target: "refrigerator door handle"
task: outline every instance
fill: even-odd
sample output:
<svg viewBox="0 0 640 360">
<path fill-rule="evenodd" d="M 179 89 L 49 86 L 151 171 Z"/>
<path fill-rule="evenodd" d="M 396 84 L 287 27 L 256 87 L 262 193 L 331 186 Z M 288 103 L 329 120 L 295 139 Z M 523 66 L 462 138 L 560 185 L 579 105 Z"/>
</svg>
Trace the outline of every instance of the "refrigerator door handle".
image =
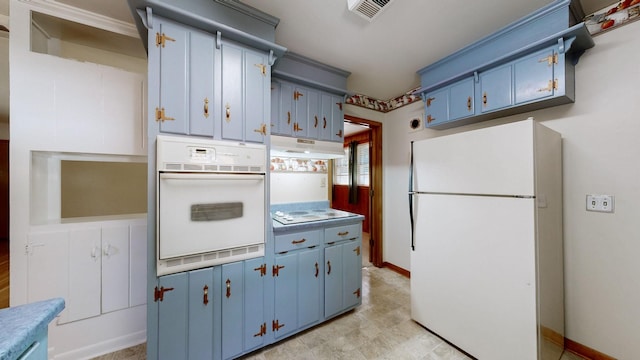
<svg viewBox="0 0 640 360">
<path fill-rule="evenodd" d="M 413 190 L 413 170 L 414 166 L 413 151 L 413 141 L 411 141 L 410 146 L 410 162 L 409 185 L 409 190 L 408 194 L 409 198 L 409 209 L 411 232 L 411 247 L 412 251 L 415 251 L 415 238 L 414 234 L 415 232 L 414 225 L 413 202 L 414 191 Z"/>
</svg>

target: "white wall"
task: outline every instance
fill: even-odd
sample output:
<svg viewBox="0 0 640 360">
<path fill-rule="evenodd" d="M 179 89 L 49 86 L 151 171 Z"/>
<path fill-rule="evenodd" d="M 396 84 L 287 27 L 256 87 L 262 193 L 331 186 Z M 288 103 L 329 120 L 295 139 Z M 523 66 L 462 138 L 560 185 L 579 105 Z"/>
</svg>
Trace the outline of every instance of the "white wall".
<svg viewBox="0 0 640 360">
<path fill-rule="evenodd" d="M 443 131 L 426 130 L 410 134 L 406 129 L 406 121 L 412 112 L 419 112 L 419 106 L 411 105 L 387 114 L 384 120 L 384 260 L 406 269 L 410 268 L 408 206 L 407 190 L 410 140 L 436 136 L 523 119 L 530 116 L 563 135 L 563 164 L 565 275 L 565 322 L 567 338 L 622 360 L 637 359 L 640 352 L 638 332 L 640 328 L 640 240 L 640 168 L 637 164 L 640 157 L 640 104 L 638 97 L 640 86 L 640 22 L 635 22 L 595 37 L 596 46 L 585 53 L 576 67 L 576 103 Z M 615 214 L 589 212 L 585 210 L 585 194 L 609 194 L 615 196 Z"/>
<path fill-rule="evenodd" d="M 328 178 L 327 173 L 295 172 L 282 173 L 272 172 L 270 176 L 270 204 L 278 204 L 303 202 L 328 201 Z"/>
</svg>

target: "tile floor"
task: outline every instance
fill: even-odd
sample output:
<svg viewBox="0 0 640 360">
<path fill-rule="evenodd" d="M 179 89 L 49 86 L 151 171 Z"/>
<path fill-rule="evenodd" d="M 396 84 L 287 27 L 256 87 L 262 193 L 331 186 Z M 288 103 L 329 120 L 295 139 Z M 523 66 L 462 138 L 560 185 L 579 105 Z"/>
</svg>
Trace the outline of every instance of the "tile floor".
<svg viewBox="0 0 640 360">
<path fill-rule="evenodd" d="M 261 349 L 242 358 L 246 360 L 329 359 L 382 359 L 461 360 L 470 358 L 418 325 L 410 319 L 409 279 L 388 269 L 365 266 L 363 270 L 363 304 L 357 309 L 281 342 Z M 97 358 L 101 360 L 133 360 L 144 359 L 145 344 Z M 565 352 L 561 360 L 579 360 L 583 358 Z"/>
</svg>

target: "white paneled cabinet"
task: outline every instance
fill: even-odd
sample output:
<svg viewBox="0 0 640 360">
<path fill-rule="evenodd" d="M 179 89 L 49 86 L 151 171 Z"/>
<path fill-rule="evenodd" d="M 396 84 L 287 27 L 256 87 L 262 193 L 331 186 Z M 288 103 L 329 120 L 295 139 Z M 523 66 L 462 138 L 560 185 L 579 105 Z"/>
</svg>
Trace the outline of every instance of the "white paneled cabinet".
<svg viewBox="0 0 640 360">
<path fill-rule="evenodd" d="M 146 304 L 146 221 L 142 219 L 114 221 L 51 225 L 34 227 L 29 235 L 27 248 L 28 264 L 28 301 L 32 302 L 53 297 L 65 297 L 66 306 L 57 323 L 66 323 L 136 306 Z"/>
</svg>

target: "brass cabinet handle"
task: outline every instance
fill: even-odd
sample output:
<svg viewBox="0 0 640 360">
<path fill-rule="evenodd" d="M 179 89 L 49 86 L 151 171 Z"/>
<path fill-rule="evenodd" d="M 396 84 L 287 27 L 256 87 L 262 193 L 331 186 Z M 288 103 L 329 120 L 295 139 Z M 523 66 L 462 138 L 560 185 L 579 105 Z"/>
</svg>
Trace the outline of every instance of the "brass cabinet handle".
<svg viewBox="0 0 640 360">
<path fill-rule="evenodd" d="M 353 292 L 354 296 L 355 294 L 357 298 L 360 298 L 361 296 L 361 290 L 359 287 L 357 290 Z"/>
<path fill-rule="evenodd" d="M 260 70 L 262 75 L 265 76 L 266 76 L 266 65 L 264 64 L 254 64 L 254 66 L 258 67 Z"/>
<path fill-rule="evenodd" d="M 204 114 L 205 118 L 208 118 L 209 116 L 209 102 L 208 98 L 205 98 L 204 101 Z"/>
<path fill-rule="evenodd" d="M 323 129 L 326 129 L 327 125 L 327 122 L 326 117 L 323 117 Z"/>
<path fill-rule="evenodd" d="M 265 335 L 267 330 L 266 329 L 266 323 L 264 323 L 260 325 L 260 331 L 252 336 L 256 337 L 263 336 Z"/>
<path fill-rule="evenodd" d="M 547 87 L 538 89 L 537 91 L 540 92 L 550 92 L 553 90 L 557 90 L 558 88 L 558 80 L 556 79 L 554 80 L 549 80 L 548 83 Z"/>
<path fill-rule="evenodd" d="M 435 99 L 434 97 L 430 97 L 426 99 L 426 106 L 429 107 L 431 106 L 432 101 L 436 100 Z"/>
<path fill-rule="evenodd" d="M 163 301 L 164 297 L 164 293 L 169 291 L 173 291 L 174 289 L 173 287 L 169 288 L 160 287 L 160 289 L 157 288 L 159 287 L 155 287 L 154 292 L 154 302 L 161 301 Z"/>
<path fill-rule="evenodd" d="M 167 117 L 165 113 L 165 109 L 156 107 L 156 121 L 160 121 L 163 122 L 167 120 L 175 120 L 175 118 L 171 117 Z"/>
<path fill-rule="evenodd" d="M 317 128 L 318 126 L 318 119 L 317 115 L 313 117 L 315 118 L 314 128 Z"/>
<path fill-rule="evenodd" d="M 207 305 L 209 301 L 208 298 L 208 287 L 206 284 L 203 288 L 203 304 L 206 305 Z"/>
<path fill-rule="evenodd" d="M 231 283 L 230 279 L 227 279 L 226 282 L 226 296 L 228 299 L 231 295 Z"/>
<path fill-rule="evenodd" d="M 343 131 L 342 130 L 338 130 L 340 131 L 335 135 L 338 136 L 340 138 L 342 138 L 343 135 Z"/>
<path fill-rule="evenodd" d="M 295 123 L 294 124 L 294 131 L 299 132 L 297 131 L 301 131 L 304 129 L 300 128 L 300 127 L 297 122 Z"/>
<path fill-rule="evenodd" d="M 345 236 L 349 234 L 349 231 L 344 231 L 346 232 L 340 232 L 336 235 L 341 236 Z"/>
<path fill-rule="evenodd" d="M 264 122 L 260 127 L 259 129 L 254 129 L 254 132 L 256 132 L 260 133 L 265 136 L 267 135 L 266 130 L 266 125 Z"/>
<path fill-rule="evenodd" d="M 160 34 L 161 33 L 156 33 L 156 45 L 157 47 L 162 46 L 164 49 L 166 40 L 173 41 L 173 42 L 177 41 L 175 39 L 168 36 L 164 33 Z"/>
<path fill-rule="evenodd" d="M 272 323 L 272 331 L 277 331 L 281 328 L 285 326 L 285 324 L 281 324 L 280 325 L 279 320 L 273 320 Z"/>
<path fill-rule="evenodd" d="M 327 261 L 327 265 L 328 269 L 327 275 L 330 275 L 331 271 L 331 265 L 330 261 Z"/>
<path fill-rule="evenodd" d="M 482 100 L 483 102 L 483 106 L 486 107 L 487 105 L 487 93 L 485 92 L 484 91 Z"/>
<path fill-rule="evenodd" d="M 299 92 L 299 91 L 296 90 L 294 93 L 294 100 L 298 100 L 301 96 L 304 96 L 304 94 Z"/>
<path fill-rule="evenodd" d="M 319 266 L 318 262 L 315 262 L 315 277 L 317 278 L 319 274 Z"/>
<path fill-rule="evenodd" d="M 436 120 L 436 118 L 432 117 L 431 114 L 428 114 L 427 117 L 427 123 L 431 123 L 431 122 Z"/>
<path fill-rule="evenodd" d="M 343 103 L 341 102 L 337 102 L 336 105 L 338 105 L 338 106 L 341 111 L 343 110 Z"/>
<path fill-rule="evenodd" d="M 467 100 L 467 105 L 468 111 L 471 111 L 472 109 L 472 99 L 470 95 Z"/>
<path fill-rule="evenodd" d="M 548 66 L 551 66 L 558 63 L 558 54 L 554 54 L 538 60 L 538 62 L 547 62 Z"/>
<path fill-rule="evenodd" d="M 273 265 L 272 270 L 272 276 L 277 277 L 279 276 L 279 270 L 286 267 L 283 265 Z"/>
<path fill-rule="evenodd" d="M 289 110 L 287 113 L 287 123 L 288 125 L 291 124 L 291 114 Z"/>
<path fill-rule="evenodd" d="M 267 267 L 266 269 L 266 264 L 262 264 L 262 265 L 256 268 L 254 268 L 254 271 L 259 271 L 261 277 L 266 275 Z"/>
<path fill-rule="evenodd" d="M 305 242 L 306 240 L 307 239 L 303 238 L 299 240 L 294 240 L 293 239 L 292 244 L 296 245 L 294 244 L 300 244 Z"/>
<path fill-rule="evenodd" d="M 358 246 L 354 249 L 352 250 L 357 253 L 356 254 L 358 257 L 360 254 L 360 246 Z"/>
<path fill-rule="evenodd" d="M 225 107 L 225 113 L 226 121 L 229 122 L 231 121 L 230 105 L 228 102 Z"/>
</svg>

